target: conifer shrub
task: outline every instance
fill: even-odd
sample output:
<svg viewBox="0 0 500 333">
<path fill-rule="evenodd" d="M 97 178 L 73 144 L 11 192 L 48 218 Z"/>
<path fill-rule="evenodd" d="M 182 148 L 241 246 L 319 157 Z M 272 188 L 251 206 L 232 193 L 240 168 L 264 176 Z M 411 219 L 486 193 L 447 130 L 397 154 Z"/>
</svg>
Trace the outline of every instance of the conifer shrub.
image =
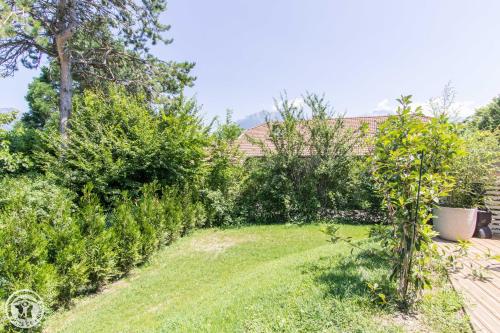
<svg viewBox="0 0 500 333">
<path fill-rule="evenodd" d="M 108 210 L 99 200 L 91 184 L 85 186 L 79 199 L 72 192 L 45 179 L 22 177 L 15 178 L 5 177 L 0 179 L 0 264 L 0 299 L 6 299 L 12 292 L 22 289 L 30 289 L 41 295 L 47 305 L 54 308 L 70 305 L 75 296 L 101 289 L 108 282 L 127 274 L 136 266 L 148 260 L 161 246 L 169 244 L 179 237 L 205 222 L 205 210 L 201 202 L 196 200 L 195 192 L 171 187 L 160 187 L 157 183 L 147 184 L 141 188 L 139 198 L 131 198 L 127 192 L 123 192 Z"/>
</svg>

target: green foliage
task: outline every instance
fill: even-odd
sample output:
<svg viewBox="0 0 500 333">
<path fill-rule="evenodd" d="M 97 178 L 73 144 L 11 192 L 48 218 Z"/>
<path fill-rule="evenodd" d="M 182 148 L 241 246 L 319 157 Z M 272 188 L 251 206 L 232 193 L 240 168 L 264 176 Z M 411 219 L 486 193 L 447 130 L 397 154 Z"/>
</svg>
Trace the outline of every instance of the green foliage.
<svg viewBox="0 0 500 333">
<path fill-rule="evenodd" d="M 122 196 L 122 197 L 111 218 L 113 231 L 117 241 L 116 247 L 117 257 L 117 265 L 121 272 L 127 273 L 141 260 L 141 237 L 140 228 L 135 219 L 135 215 L 133 211 L 133 204 L 126 194 Z"/>
<path fill-rule="evenodd" d="M 75 296 L 94 290 L 98 290 L 109 280 L 128 273 L 135 266 L 149 259 L 154 251 L 205 222 L 202 204 L 194 201 L 195 195 L 190 191 L 173 188 L 161 188 L 155 183 L 141 187 L 139 199 L 133 200 L 123 191 L 111 208 L 106 212 L 90 184 L 85 186 L 77 205 L 73 203 L 75 194 L 44 179 L 16 178 L 5 177 L 0 180 L 0 241 L 3 245 L 0 249 L 0 299 L 4 299 L 16 290 L 27 288 L 38 292 L 50 307 L 68 306 Z"/>
<path fill-rule="evenodd" d="M 27 178 L 7 178 L 0 179 L 0 240 L 2 244 L 0 251 L 0 274 L 1 278 L 0 289 L 0 297 L 5 298 L 12 292 L 16 290 L 26 288 L 34 290 L 44 298 L 48 305 L 56 304 L 60 291 L 68 289 L 66 283 L 59 274 L 62 270 L 57 267 L 56 261 L 69 266 L 68 262 L 63 263 L 64 255 L 60 251 L 75 230 L 71 216 L 72 205 L 71 200 L 73 196 L 70 192 L 54 185 L 44 180 L 31 180 Z"/>
<path fill-rule="evenodd" d="M 143 98 L 130 96 L 121 88 L 110 88 L 107 94 L 88 91 L 75 101 L 73 118 L 70 123 L 67 140 L 63 141 L 56 133 L 45 133 L 45 142 L 51 154 L 45 153 L 42 157 L 45 162 L 45 170 L 55 175 L 64 185 L 77 192 L 86 184 L 91 182 L 95 185 L 93 191 L 108 204 L 123 190 L 129 191 L 132 198 L 138 195 L 140 187 L 144 184 L 156 181 L 161 185 L 174 185 L 197 184 L 202 176 L 207 138 L 206 132 L 197 115 L 196 106 L 193 101 L 181 99 L 174 101 L 163 109 L 156 112 L 148 107 Z"/>
<path fill-rule="evenodd" d="M 500 130 L 500 96 L 495 98 L 487 105 L 476 110 L 475 114 L 468 119 L 468 122 L 473 126 L 480 130 L 486 130 L 494 132 Z"/>
<path fill-rule="evenodd" d="M 290 221 L 288 212 L 291 210 L 290 199 L 290 193 L 292 193 L 292 187 L 289 180 L 284 175 L 277 173 L 282 171 L 278 167 L 273 160 L 250 159 L 246 161 L 246 167 L 248 171 L 248 177 L 245 182 L 239 200 L 239 204 L 242 214 L 249 223 L 283 223 Z"/>
<path fill-rule="evenodd" d="M 0 177 L 7 174 L 14 174 L 19 172 L 24 169 L 29 169 L 31 166 L 31 161 L 23 152 L 17 152 L 13 150 L 11 141 L 15 136 L 11 133 L 18 133 L 13 131 L 8 131 L 2 126 L 10 124 L 16 119 L 17 112 L 13 111 L 14 112 L 0 113 Z"/>
<path fill-rule="evenodd" d="M 58 99 L 57 92 L 50 78 L 50 73 L 49 68 L 43 66 L 42 71 L 39 77 L 35 78 L 28 88 L 26 99 L 29 106 L 29 111 L 23 114 L 20 121 L 16 122 L 9 131 L 0 129 L 0 175 L 3 173 L 14 174 L 41 173 L 39 162 L 35 156 L 37 151 L 43 150 L 41 135 L 41 131 L 47 127 L 56 128 L 57 118 L 57 111 L 56 113 Z M 12 115 L 0 115 L 0 126 L 13 121 L 16 118 Z"/>
<path fill-rule="evenodd" d="M 497 165 L 500 155 L 499 141 L 500 137 L 500 131 L 493 132 L 484 130 L 478 130 L 472 127 L 464 127 L 461 132 L 461 137 L 464 142 L 465 153 L 456 156 L 451 163 L 452 163 L 451 173 L 454 177 L 456 181 L 454 186 L 447 197 L 441 203 L 441 205 L 451 207 L 468 208 L 485 207 L 484 196 L 486 187 L 495 182 L 496 173 L 498 168 Z"/>
<path fill-rule="evenodd" d="M 184 214 L 189 208 L 183 206 L 183 200 L 180 201 L 179 190 L 175 188 L 164 189 L 164 194 L 162 198 L 162 208 L 165 213 L 166 217 L 163 224 L 162 229 L 162 242 L 169 244 L 179 237 L 183 230 L 183 220 L 185 216 Z"/>
<path fill-rule="evenodd" d="M 206 178 L 206 183 L 204 193 L 204 200 L 207 211 L 207 223 L 210 225 L 225 226 L 237 224 L 239 220 L 237 214 L 238 210 L 236 206 L 238 197 L 241 191 L 241 187 L 246 175 L 243 164 L 242 155 L 235 143 L 242 132 L 242 128 L 231 121 L 231 113 L 228 111 L 226 122 L 219 125 L 215 132 L 211 135 L 211 144 L 209 149 L 208 172 Z"/>
<path fill-rule="evenodd" d="M 420 107 L 413 109 L 411 105 L 411 96 L 402 96 L 396 115 L 391 117 L 379 127 L 372 160 L 374 177 L 384 201 L 392 228 L 392 232 L 385 241 L 393 260 L 393 270 L 392 277 L 398 281 L 398 300 L 405 306 L 419 298 L 422 288 L 430 284 L 428 268 L 436 247 L 432 245 L 432 238 L 435 234 L 428 222 L 432 215 L 430 211 L 433 205 L 450 191 L 454 182 L 450 172 L 452 160 L 461 152 L 461 141 L 454 128 L 443 115 L 430 119 L 423 116 Z"/>
<path fill-rule="evenodd" d="M 160 231 L 164 229 L 164 222 L 166 219 L 166 214 L 163 209 L 162 202 L 157 195 L 160 189 L 156 182 L 142 186 L 140 198 L 137 200 L 134 214 L 136 218 L 136 223 L 139 228 L 141 237 L 140 244 L 141 244 L 139 253 L 143 260 L 147 260 L 161 245 L 163 236 Z"/>
<path fill-rule="evenodd" d="M 49 245 L 49 253 L 53 254 L 49 257 L 49 261 L 56 267 L 59 281 L 57 303 L 66 306 L 70 304 L 71 299 L 86 289 L 88 278 L 87 265 L 85 256 L 86 252 L 84 240 L 81 235 L 78 228 L 77 221 L 74 217 L 69 215 L 64 219 L 60 225 L 55 225 L 46 231 L 53 243 Z"/>
<path fill-rule="evenodd" d="M 356 176 L 360 180 L 362 163 L 357 164 L 356 159 L 352 153 L 355 147 L 363 143 L 365 124 L 359 128 L 351 129 L 346 126 L 342 115 L 332 119 L 336 115 L 324 98 L 313 94 L 308 94 L 305 98 L 305 104 L 311 114 L 311 119 L 305 120 L 304 109 L 289 101 L 284 95 L 280 101 L 275 101 L 276 108 L 280 113 L 282 121 L 268 121 L 267 126 L 272 147 L 268 147 L 262 142 L 256 141 L 266 153 L 263 158 L 247 161 L 248 175 L 241 198 L 243 215 L 251 221 L 269 223 L 280 223 L 294 221 L 311 221 L 322 215 L 358 206 L 351 199 L 356 198 L 358 192 L 354 185 Z"/>
<path fill-rule="evenodd" d="M 265 156 L 261 159 L 248 160 L 247 165 L 249 176 L 241 196 L 243 203 L 244 214 L 250 222 L 271 223 L 282 223 L 301 220 L 310 220 L 315 217 L 319 207 L 319 203 L 314 193 L 312 178 L 308 176 L 312 170 L 308 170 L 307 160 L 303 158 L 306 148 L 306 141 L 300 129 L 304 121 L 303 109 L 293 104 L 283 95 L 280 101 L 275 101 L 275 107 L 279 111 L 282 121 L 267 121 L 268 132 L 272 147 L 267 147 L 264 142 L 257 142 L 265 152 Z"/>
<path fill-rule="evenodd" d="M 58 73 L 60 124 L 61 135 L 65 136 L 66 124 L 71 114 L 71 100 L 74 87 L 81 88 L 98 87 L 102 89 L 107 83 L 112 82 L 128 87 L 130 92 L 147 94 L 151 102 L 160 97 L 169 97 L 180 94 L 184 87 L 191 85 L 194 79 L 189 74 L 194 64 L 161 61 L 149 52 L 150 45 L 160 42 L 168 44 L 172 41 L 163 35 L 170 27 L 159 22 L 159 16 L 166 8 L 166 2 L 162 0 L 108 2 L 104 4 L 98 1 L 87 2 L 85 6 L 76 5 L 72 2 L 48 2 L 39 7 L 35 0 L 0 0 L 0 17 L 4 18 L 0 27 L 0 77 L 13 75 L 18 69 L 19 63 L 28 68 L 37 68 L 42 58 L 46 57 L 59 69 Z M 51 108 L 46 108 L 54 99 L 50 87 L 36 80 L 28 96 L 28 100 L 33 108 L 31 113 L 26 120 L 35 126 L 41 126 Z M 49 96 L 50 100 L 43 101 L 39 96 Z M 77 83 L 72 85 L 73 77 Z"/>
<path fill-rule="evenodd" d="M 148 103 L 156 104 L 173 99 L 181 94 L 184 88 L 192 85 L 193 79 L 189 74 L 194 64 L 169 62 L 165 63 L 152 58 L 150 60 L 155 65 L 137 64 L 133 66 L 124 66 L 120 64 L 113 68 L 114 76 L 110 81 L 121 83 L 128 81 L 126 85 L 119 85 L 131 95 L 143 95 Z M 28 112 L 23 114 L 21 121 L 29 128 L 43 129 L 47 127 L 56 128 L 59 117 L 58 113 L 59 91 L 59 79 L 60 73 L 57 61 L 53 60 L 48 65 L 41 67 L 41 73 L 29 84 L 26 98 L 29 108 Z M 74 68 L 73 79 L 73 96 L 81 95 L 87 89 L 107 92 L 110 86 L 109 81 L 101 79 L 110 73 L 90 72 L 86 68 Z M 93 44 L 88 40 L 88 36 L 78 36 L 76 43 L 87 44 Z M 142 70 L 140 76 L 144 75 L 143 80 L 132 80 L 133 76 Z M 153 69 L 154 73 L 144 74 L 149 70 Z M 122 47 L 119 42 L 115 42 L 118 48 Z M 97 39 L 102 36 L 93 36 Z"/>
<path fill-rule="evenodd" d="M 366 211 L 373 219 L 370 220 L 378 220 L 382 211 L 382 198 L 376 188 L 370 166 L 370 158 L 366 156 L 355 157 L 350 164 L 350 169 L 345 171 L 349 176 L 348 181 L 343 184 L 339 184 L 339 187 L 346 186 L 342 193 L 342 200 L 337 200 L 343 204 L 340 207 L 347 210 L 355 210 Z"/>
<path fill-rule="evenodd" d="M 117 274 L 116 262 L 117 254 L 115 251 L 116 245 L 116 239 L 112 229 L 108 228 L 107 217 L 101 204 L 98 199 L 97 195 L 92 192 L 93 186 L 89 184 L 83 190 L 82 196 L 80 198 L 79 208 L 77 215 L 79 222 L 80 233 L 84 240 L 84 256 L 87 267 L 89 289 L 98 290 L 109 280 Z"/>
<path fill-rule="evenodd" d="M 50 121 L 32 112 L 9 131 L 1 131 L 4 148 L 1 155 L 7 163 L 1 165 L 11 174 L 38 171 L 37 178 L 6 178 L 7 172 L 2 171 L 0 217 L 0 241 L 6 244 L 0 252 L 1 272 L 0 297 L 5 298 L 15 289 L 28 288 L 39 292 L 50 307 L 67 306 L 76 295 L 99 289 L 110 280 L 128 273 L 133 267 L 148 260 L 157 249 L 206 222 L 205 209 L 199 199 L 199 188 L 203 183 L 206 172 L 206 153 L 209 140 L 206 129 L 201 123 L 194 101 L 177 98 L 154 110 L 149 107 L 144 98 L 130 96 L 121 88 L 110 87 L 105 93 L 88 92 L 75 100 L 75 112 L 69 138 L 63 142 Z M 29 156 L 24 164 L 15 164 L 17 158 Z M 6 114 L 1 120 L 11 121 L 15 116 Z M 41 119 L 46 121 L 43 127 Z"/>
<path fill-rule="evenodd" d="M 116 243 L 116 254 L 118 270 L 125 274 L 138 264 L 148 260 L 151 255 L 162 245 L 167 245 L 193 228 L 201 226 L 205 223 L 204 211 L 201 203 L 193 200 L 193 194 L 189 191 L 182 191 L 176 188 L 166 188 L 160 189 L 157 183 L 150 183 L 141 188 L 142 194 L 139 199 L 134 201 L 129 198 L 127 193 L 123 193 L 110 217 L 111 230 L 113 234 L 112 238 Z"/>
<path fill-rule="evenodd" d="M 336 210 L 353 207 L 356 203 L 352 199 L 351 193 L 360 193 L 353 184 L 356 176 L 361 177 L 359 173 L 367 169 L 360 163 L 356 164 L 356 160 L 353 155 L 353 151 L 364 144 L 363 140 L 367 129 L 367 124 L 365 123 L 354 129 L 347 127 L 343 115 L 337 115 L 323 97 L 309 93 L 305 98 L 305 103 L 311 112 L 311 119 L 305 123 L 306 131 L 303 135 L 307 145 L 309 166 L 308 167 L 314 178 L 315 196 L 319 202 L 320 207 Z"/>
<path fill-rule="evenodd" d="M 43 129 L 48 121 L 57 117 L 58 103 L 58 91 L 56 87 L 52 66 L 50 67 L 42 67 L 40 77 L 35 77 L 32 82 L 28 85 L 28 91 L 26 96 L 26 100 L 28 103 L 29 111 L 24 114 L 21 120 L 27 126 L 31 128 Z"/>
<path fill-rule="evenodd" d="M 371 296 L 371 298 L 372 302 L 381 306 L 384 306 L 388 304 L 387 296 L 386 295 L 382 290 L 381 286 L 377 283 L 367 283 L 367 287 Z"/>
</svg>

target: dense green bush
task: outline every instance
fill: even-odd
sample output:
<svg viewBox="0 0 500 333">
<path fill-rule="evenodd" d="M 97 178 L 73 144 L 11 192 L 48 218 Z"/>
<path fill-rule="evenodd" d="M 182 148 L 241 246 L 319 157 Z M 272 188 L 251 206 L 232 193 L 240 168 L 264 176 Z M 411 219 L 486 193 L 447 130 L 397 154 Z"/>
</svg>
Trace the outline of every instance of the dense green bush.
<svg viewBox="0 0 500 333">
<path fill-rule="evenodd" d="M 67 140 L 63 142 L 57 133 L 45 136 L 48 152 L 41 156 L 45 163 L 45 171 L 54 175 L 59 182 L 79 194 L 85 184 L 92 182 L 94 186 L 93 191 L 108 204 L 123 191 L 128 191 L 132 199 L 138 195 L 140 187 L 144 184 L 156 181 L 161 185 L 175 185 L 180 186 L 197 184 L 203 175 L 205 153 L 208 142 L 208 135 L 198 116 L 195 102 L 181 97 L 154 111 L 145 98 L 127 95 L 124 89 L 111 87 L 106 93 L 87 91 L 82 96 L 75 99 L 74 108 Z"/>
<path fill-rule="evenodd" d="M 81 198 L 77 215 L 81 236 L 83 237 L 85 249 L 84 255 L 87 266 L 88 282 L 89 288 L 93 290 L 99 290 L 103 285 L 117 274 L 116 262 L 117 258 L 117 254 L 115 250 L 116 244 L 116 236 L 113 231 L 109 226 L 106 215 L 103 208 L 96 195 L 92 191 L 93 187 L 89 185 L 84 188 Z"/>
<path fill-rule="evenodd" d="M 368 200 L 372 199 L 369 195 L 361 193 L 356 186 L 367 173 L 362 170 L 366 165 L 351 153 L 357 145 L 363 144 L 365 125 L 352 129 L 346 126 L 342 115 L 336 115 L 324 98 L 310 94 L 305 97 L 305 104 L 311 115 L 311 119 L 305 119 L 303 108 L 289 101 L 285 96 L 275 105 L 283 121 L 267 121 L 272 150 L 262 142 L 256 141 L 265 152 L 264 158 L 248 160 L 246 164 L 248 174 L 240 198 L 241 213 L 249 222 L 280 223 L 295 221 L 311 221 L 326 215 L 331 216 L 342 210 L 373 206 Z"/>
<path fill-rule="evenodd" d="M 0 298 L 4 299 L 13 291 L 25 288 L 32 289 L 41 295 L 49 306 L 67 305 L 76 295 L 101 288 L 107 281 L 127 273 L 136 265 L 145 261 L 162 245 L 168 244 L 181 235 L 205 222 L 203 205 L 194 201 L 196 196 L 191 191 L 174 188 L 162 188 L 156 183 L 143 186 L 137 199 L 132 199 L 124 191 L 109 210 L 105 211 L 91 185 L 85 186 L 79 200 L 74 203 L 75 194 L 44 179 L 16 178 L 5 177 L 0 180 L 0 263 Z"/>
<path fill-rule="evenodd" d="M 307 152 L 306 139 L 303 134 L 304 118 L 304 110 L 288 100 L 286 96 L 282 96 L 280 101 L 275 100 L 275 107 L 280 114 L 282 121 L 267 121 L 267 126 L 273 149 L 268 148 L 264 142 L 255 141 L 265 152 L 265 157 L 247 161 L 247 169 L 249 173 L 241 198 L 243 215 L 251 222 L 270 223 L 282 223 L 301 220 L 310 220 L 314 218 L 319 210 L 320 202 L 315 193 L 313 178 L 314 170 L 309 168 L 311 158 L 303 158 Z"/>
<path fill-rule="evenodd" d="M 165 229 L 164 225 L 166 220 L 166 213 L 163 208 L 161 199 L 156 195 L 159 189 L 156 183 L 152 183 L 144 186 L 141 190 L 141 197 L 137 200 L 134 214 L 141 236 L 139 254 L 143 260 L 147 260 L 159 247 L 163 242 L 163 236 L 160 231 Z"/>
<path fill-rule="evenodd" d="M 72 202 L 73 194 L 66 190 L 54 185 L 47 181 L 38 179 L 33 180 L 24 178 L 4 178 L 0 180 L 0 241 L 2 245 L 0 249 L 0 293 L 2 298 L 8 296 L 12 291 L 25 288 L 35 290 L 41 294 L 49 305 L 56 303 L 62 291 L 68 291 L 68 281 L 63 281 L 61 274 L 66 270 L 71 270 L 71 263 L 65 262 L 65 256 L 70 254 L 61 252 L 62 248 L 73 238 L 78 241 L 79 237 L 72 215 L 74 207 Z M 64 266 L 60 268 L 56 265 L 56 261 Z"/>
<path fill-rule="evenodd" d="M 348 173 L 350 176 L 350 181 L 346 183 L 347 189 L 347 193 L 345 193 L 345 203 L 343 207 L 347 210 L 359 210 L 366 211 L 372 214 L 380 213 L 382 209 L 382 198 L 376 188 L 372 172 L 371 174 L 370 157 L 359 157 L 354 160 Z"/>
<path fill-rule="evenodd" d="M 117 206 L 113 211 L 111 218 L 113 232 L 116 237 L 117 266 L 121 272 L 127 273 L 139 262 L 141 258 L 140 254 L 141 250 L 141 237 L 140 228 L 136 220 L 131 200 L 125 192 L 121 197 Z"/>
<path fill-rule="evenodd" d="M 12 123 L 16 118 L 17 112 L 9 112 L 7 113 L 0 113 L 0 177 L 9 174 L 11 175 L 30 168 L 32 163 L 31 159 L 23 152 L 16 151 L 13 146 L 13 137 L 19 137 L 19 130 L 6 131 L 3 127 Z"/>
<path fill-rule="evenodd" d="M 238 216 L 237 199 L 240 194 L 242 184 L 246 176 L 241 153 L 236 145 L 236 141 L 242 132 L 241 127 L 231 121 L 231 115 L 228 111 L 226 122 L 219 125 L 215 132 L 211 135 L 211 143 L 209 148 L 208 171 L 205 180 L 205 186 L 202 192 L 207 214 L 207 224 L 214 226 L 226 226 L 238 224 L 241 220 Z"/>
<path fill-rule="evenodd" d="M 179 201 L 178 209 L 182 212 L 182 221 L 179 228 L 177 229 L 180 233 L 174 234 L 176 233 L 171 232 L 172 237 L 170 241 L 175 240 L 178 236 L 185 235 L 195 228 L 201 227 L 206 224 L 206 209 L 202 202 L 193 199 L 193 195 L 190 191 L 185 192 L 183 191 L 177 193 L 177 196 L 173 196 L 171 199 Z"/>
<path fill-rule="evenodd" d="M 180 97 L 169 100 L 167 104 L 153 106 L 141 97 L 127 95 L 122 89 L 112 87 L 104 93 L 88 91 L 75 99 L 75 107 L 67 141 L 61 139 L 51 117 L 41 121 L 32 117 L 14 125 L 10 131 L 0 129 L 0 260 L 0 299 L 5 300 L 13 291 L 25 288 L 37 291 L 49 307 L 67 306 L 75 296 L 100 289 L 109 281 L 128 273 L 133 267 L 148 260 L 155 251 L 196 227 L 203 226 L 207 218 L 200 194 L 208 172 L 222 168 L 208 166 L 206 155 L 210 136 L 198 117 L 195 102 Z M 1 125 L 11 122 L 15 114 L 0 115 Z"/>
<path fill-rule="evenodd" d="M 462 129 L 461 136 L 464 142 L 464 153 L 456 156 L 451 163 L 451 173 L 455 179 L 455 184 L 447 197 L 439 203 L 444 206 L 464 208 L 485 207 L 484 197 L 485 191 L 487 186 L 495 182 L 496 173 L 498 169 L 497 162 L 498 164 L 500 153 L 499 143 L 500 135 L 500 131 L 478 130 L 471 126 Z"/>
<path fill-rule="evenodd" d="M 239 199 L 241 209 L 241 213 L 249 223 L 283 223 L 298 219 L 305 215 L 306 211 L 301 209 L 297 200 L 292 181 L 283 173 L 286 171 L 280 168 L 276 160 L 272 159 L 260 160 L 262 159 L 251 159 L 246 164 L 249 174 Z"/>
</svg>

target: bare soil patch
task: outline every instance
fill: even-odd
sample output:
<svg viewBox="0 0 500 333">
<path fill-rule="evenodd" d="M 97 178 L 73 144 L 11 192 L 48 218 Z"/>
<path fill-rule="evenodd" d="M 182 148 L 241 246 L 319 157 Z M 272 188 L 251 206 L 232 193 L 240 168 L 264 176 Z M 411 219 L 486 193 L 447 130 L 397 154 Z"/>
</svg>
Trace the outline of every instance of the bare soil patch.
<svg viewBox="0 0 500 333">
<path fill-rule="evenodd" d="M 244 236 L 238 235 L 228 235 L 221 232 L 215 232 L 200 238 L 194 239 L 191 243 L 191 247 L 194 251 L 212 253 L 217 254 L 221 253 L 230 248 L 236 245 L 257 240 L 256 239 L 255 236 L 251 235 Z"/>
</svg>

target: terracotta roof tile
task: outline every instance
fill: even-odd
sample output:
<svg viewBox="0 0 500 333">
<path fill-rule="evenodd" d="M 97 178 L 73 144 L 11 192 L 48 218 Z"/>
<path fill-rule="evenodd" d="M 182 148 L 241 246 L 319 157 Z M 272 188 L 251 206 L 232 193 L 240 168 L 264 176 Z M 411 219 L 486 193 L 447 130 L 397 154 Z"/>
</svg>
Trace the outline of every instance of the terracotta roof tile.
<svg viewBox="0 0 500 333">
<path fill-rule="evenodd" d="M 264 123 L 247 130 L 241 135 L 237 142 L 239 148 L 246 157 L 254 157 L 263 156 L 264 154 L 260 146 L 253 143 L 247 137 L 263 142 L 271 151 L 274 148 L 272 143 L 269 138 L 268 131 L 268 127 L 266 123 Z M 367 124 L 367 137 L 369 138 L 375 135 L 378 127 L 381 123 L 387 120 L 389 116 L 370 116 L 366 117 L 344 117 L 344 127 L 355 130 L 365 123 Z M 368 154 L 371 148 L 368 144 L 364 144 L 357 147 L 354 152 L 355 155 L 364 155 Z M 337 119 L 331 119 L 330 122 L 334 123 Z"/>
</svg>

